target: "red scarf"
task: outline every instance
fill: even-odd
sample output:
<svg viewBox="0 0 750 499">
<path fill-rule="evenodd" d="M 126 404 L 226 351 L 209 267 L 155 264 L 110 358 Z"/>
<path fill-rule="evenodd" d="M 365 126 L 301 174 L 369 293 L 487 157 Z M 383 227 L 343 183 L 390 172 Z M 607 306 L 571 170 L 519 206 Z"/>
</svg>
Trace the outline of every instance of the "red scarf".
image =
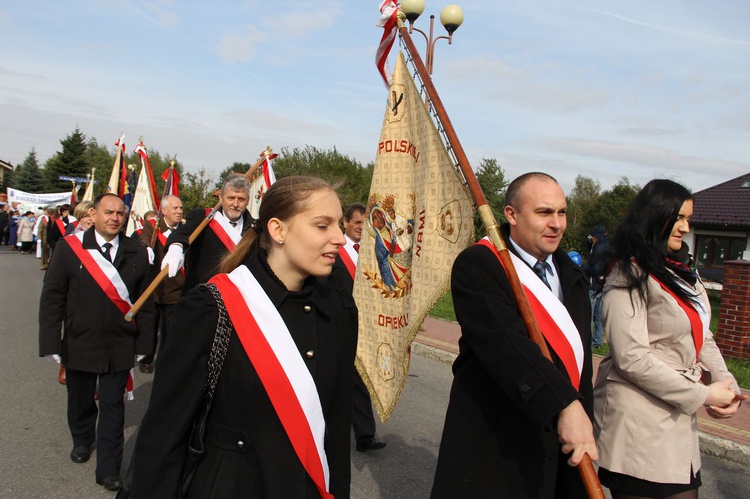
<svg viewBox="0 0 750 499">
<path fill-rule="evenodd" d="M 699 356 L 703 345 L 703 339 L 704 325 L 699 314 L 692 304 L 676 295 L 673 291 L 662 282 L 654 276 L 650 275 L 651 278 L 658 283 L 663 290 L 675 299 L 680 307 L 687 314 L 691 327 L 692 334 L 696 352 L 696 360 Z"/>
</svg>

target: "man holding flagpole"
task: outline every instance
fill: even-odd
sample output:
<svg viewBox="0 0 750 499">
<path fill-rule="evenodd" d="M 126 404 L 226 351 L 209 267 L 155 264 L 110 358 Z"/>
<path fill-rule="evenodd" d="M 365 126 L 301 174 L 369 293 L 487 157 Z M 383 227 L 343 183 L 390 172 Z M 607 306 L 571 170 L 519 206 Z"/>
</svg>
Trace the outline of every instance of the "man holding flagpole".
<svg viewBox="0 0 750 499">
<path fill-rule="evenodd" d="M 40 355 L 66 365 L 68 405 L 68 422 L 73 441 L 70 459 L 76 463 L 83 463 L 89 460 L 94 442 L 97 450 L 96 482 L 109 490 L 118 490 L 122 485 L 120 475 L 124 438 L 124 400 L 126 385 L 135 357 L 152 352 L 153 302 L 149 300 L 140 310 L 135 322 L 127 322 L 123 316 L 149 284 L 149 266 L 146 248 L 120 233 L 125 217 L 124 202 L 114 194 L 108 193 L 94 199 L 94 226 L 85 231 L 63 238 L 58 242 L 45 277 L 40 301 L 39 330 Z M 93 395 L 98 388 L 98 408 Z M 66 334 L 61 335 L 63 322 Z"/>
<path fill-rule="evenodd" d="M 503 265 L 495 249 L 486 238 L 462 252 L 454 263 L 451 284 L 456 315 L 461 326 L 460 353 L 453 366 L 454 377 L 431 497 L 587 497 L 576 466 L 586 452 L 595 461 L 598 457 L 591 420 L 593 410 L 590 307 L 586 277 L 559 246 L 567 224 L 565 195 L 555 179 L 545 173 L 527 173 L 513 181 L 508 187 L 504 212 L 508 222 L 500 227 L 511 258 L 555 362 L 548 361 L 529 337 L 519 312 Z"/>
<path fill-rule="evenodd" d="M 153 239 L 154 243 L 152 250 L 156 259 L 152 268 L 152 279 L 157 274 L 164 256 L 167 239 L 181 224 L 183 220 L 183 204 L 179 197 L 172 195 L 165 195 L 161 201 L 161 217 L 145 222 L 138 240 L 149 248 Z M 154 353 L 158 343 L 158 356 L 163 350 L 176 304 L 180 299 L 185 279 L 184 273 L 178 272 L 174 277 L 164 279 L 153 294 L 153 298 L 155 305 L 154 328 Z M 139 370 L 145 374 L 153 374 L 154 355 L 149 355 L 139 361 Z M 152 237 L 156 230 L 156 238 Z"/>
<path fill-rule="evenodd" d="M 190 236 L 209 214 L 211 209 L 195 209 L 189 213 L 186 222 L 171 233 L 166 243 L 166 253 L 162 261 L 161 268 L 169 266 L 168 278 L 174 277 L 183 264 L 187 253 L 186 276 L 181 296 L 186 296 L 188 291 L 197 285 L 206 282 L 217 273 L 220 261 L 228 253 L 233 250 L 243 235 L 250 227 L 252 218 L 247 209 L 249 198 L 249 184 L 241 174 L 231 174 L 224 180 L 219 194 L 221 209 L 217 211 L 208 226 L 191 244 L 189 240 Z"/>
</svg>

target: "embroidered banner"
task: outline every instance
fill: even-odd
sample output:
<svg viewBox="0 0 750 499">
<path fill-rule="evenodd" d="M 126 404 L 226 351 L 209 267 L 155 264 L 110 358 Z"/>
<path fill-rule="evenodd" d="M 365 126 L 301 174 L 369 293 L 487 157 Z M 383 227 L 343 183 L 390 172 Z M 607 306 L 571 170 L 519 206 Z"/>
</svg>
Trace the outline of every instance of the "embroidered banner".
<svg viewBox="0 0 750 499">
<path fill-rule="evenodd" d="M 403 55 L 399 54 L 382 126 L 358 259 L 353 294 L 359 309 L 359 338 L 356 366 L 369 390 L 381 420 L 385 421 L 391 414 L 407 379 L 409 367 L 409 348 L 429 310 L 448 289 L 452 264 L 455 258 L 473 239 L 473 204 L 469 193 L 449 157 L 443 142 L 408 71 Z"/>
</svg>

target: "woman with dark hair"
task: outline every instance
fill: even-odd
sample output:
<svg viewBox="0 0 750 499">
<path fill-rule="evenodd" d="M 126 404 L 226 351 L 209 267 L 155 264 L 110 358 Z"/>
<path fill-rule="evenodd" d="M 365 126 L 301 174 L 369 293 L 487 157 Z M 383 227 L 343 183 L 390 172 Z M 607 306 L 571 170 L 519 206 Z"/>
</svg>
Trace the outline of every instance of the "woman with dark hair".
<svg viewBox="0 0 750 499">
<path fill-rule="evenodd" d="M 731 417 L 745 398 L 728 370 L 710 331 L 710 303 L 684 239 L 689 231 L 689 221 L 693 212 L 693 197 L 686 188 L 669 180 L 652 180 L 636 196 L 624 221 L 617 230 L 612 245 L 613 258 L 603 291 L 603 319 L 611 353 L 601 362 L 595 385 L 595 430 L 599 455 L 599 474 L 602 484 L 609 487 L 614 499 L 649 498 L 695 499 L 700 485 L 700 458 L 696 413 L 703 404 L 713 418 Z M 714 381 L 700 382 L 708 377 Z"/>
<path fill-rule="evenodd" d="M 12 248 L 13 251 L 19 251 L 20 247 L 18 239 L 18 226 L 21 219 L 20 212 L 16 210 L 11 210 L 11 217 L 9 223 L 9 231 L 10 236 L 9 240 L 9 244 Z"/>
<path fill-rule="evenodd" d="M 350 484 L 350 438 L 354 361 L 357 337 L 357 310 L 350 293 L 328 289 L 316 279 L 328 275 L 345 240 L 339 224 L 343 214 L 338 196 L 327 182 L 311 177 L 285 177 L 273 184 L 264 196 L 258 218 L 233 251 L 224 258 L 220 274 L 189 292 L 178 304 L 155 379 L 150 404 L 140 428 L 135 450 L 132 498 L 170 498 L 182 496 L 184 463 L 192 426 L 203 396 L 208 373 L 208 363 L 222 302 L 228 316 L 230 337 L 205 431 L 205 453 L 198 464 L 185 496 L 194 498 L 217 497 L 348 497 Z"/>
</svg>

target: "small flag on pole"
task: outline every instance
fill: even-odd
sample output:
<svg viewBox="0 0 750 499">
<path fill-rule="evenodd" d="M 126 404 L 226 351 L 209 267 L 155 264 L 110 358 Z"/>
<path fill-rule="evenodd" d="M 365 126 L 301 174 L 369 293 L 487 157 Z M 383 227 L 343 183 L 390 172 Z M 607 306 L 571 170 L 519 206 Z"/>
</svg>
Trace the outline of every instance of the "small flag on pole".
<svg viewBox="0 0 750 499">
<path fill-rule="evenodd" d="M 145 168 L 150 185 L 150 193 L 153 205 L 158 209 L 160 204 L 156 190 L 155 181 L 151 165 L 145 145 L 141 137 L 138 144 L 134 150 L 140 157 L 142 167 Z"/>
<path fill-rule="evenodd" d="M 146 166 L 142 165 L 138 178 L 138 181 L 133 194 L 133 198 L 125 234 L 129 236 L 135 231 L 143 228 L 143 218 L 147 211 L 156 211 L 151 192 L 150 180 L 146 170 Z"/>
<path fill-rule="evenodd" d="M 124 143 L 125 136 L 121 135 L 115 144 L 117 148 L 116 156 L 112 171 L 106 191 L 108 193 L 113 193 L 120 196 L 119 185 L 120 176 L 125 167 L 124 161 L 125 145 L 125 141 Z"/>
<path fill-rule="evenodd" d="M 382 16 L 376 24 L 376 26 L 385 28 L 380 43 L 376 52 L 376 56 L 375 60 L 377 68 L 386 86 L 390 88 L 392 80 L 392 73 L 387 63 L 387 59 L 397 34 L 397 27 L 398 3 L 394 0 L 383 0 L 378 8 Z"/>
<path fill-rule="evenodd" d="M 271 153 L 267 150 L 262 151 L 261 156 L 265 156 L 265 160 L 261 166 L 262 172 L 250 186 L 250 200 L 248 205 L 248 209 L 253 217 L 257 219 L 259 215 L 259 210 L 262 199 L 265 193 L 276 180 L 275 174 L 272 167 L 272 162 L 279 154 Z"/>
<path fill-rule="evenodd" d="M 93 192 L 93 188 L 95 181 L 94 177 L 95 169 L 96 168 L 92 168 L 91 173 L 88 177 L 88 180 L 83 198 L 83 201 L 93 201 L 94 197 Z"/>
<path fill-rule="evenodd" d="M 169 195 L 179 196 L 179 176 L 174 166 L 174 161 L 172 161 L 169 168 L 163 172 L 162 177 L 165 181 L 165 185 L 162 197 Z"/>
<path fill-rule="evenodd" d="M 133 203 L 133 196 L 135 192 L 137 183 L 137 178 L 135 172 L 135 165 L 128 165 L 128 172 L 125 178 L 125 181 L 123 185 L 123 189 L 122 200 L 129 210 Z"/>
<path fill-rule="evenodd" d="M 71 198 L 70 204 L 76 203 L 78 202 L 78 198 L 77 194 L 78 188 L 76 181 L 72 181 L 72 185 Z"/>
</svg>

